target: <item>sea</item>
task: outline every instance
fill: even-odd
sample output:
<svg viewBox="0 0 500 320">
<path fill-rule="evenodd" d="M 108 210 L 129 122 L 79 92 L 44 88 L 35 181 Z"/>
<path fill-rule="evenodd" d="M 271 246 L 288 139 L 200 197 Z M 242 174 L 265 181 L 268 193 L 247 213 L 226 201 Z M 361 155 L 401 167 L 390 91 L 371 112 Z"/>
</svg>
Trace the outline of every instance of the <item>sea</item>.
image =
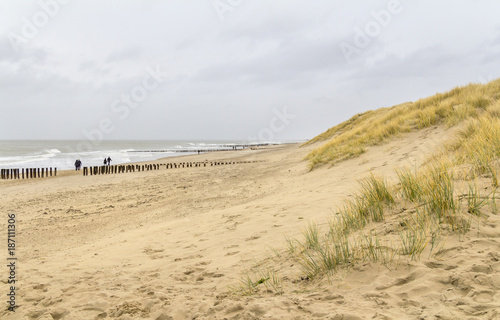
<svg viewBox="0 0 500 320">
<path fill-rule="evenodd" d="M 245 145 L 290 143 L 295 141 L 284 141 L 252 142 L 236 140 L 206 141 L 199 140 L 191 141 L 140 141 L 136 140 L 130 141 L 95 141 L 57 140 L 0 140 L 0 169 L 31 168 L 57 168 L 61 170 L 74 169 L 74 164 L 77 159 L 82 160 L 82 166 L 98 166 L 103 164 L 105 158 L 111 157 L 113 165 L 155 160 L 167 157 L 195 154 L 200 150 L 205 153 L 211 150 L 222 149 L 232 150 L 237 146 Z"/>
</svg>

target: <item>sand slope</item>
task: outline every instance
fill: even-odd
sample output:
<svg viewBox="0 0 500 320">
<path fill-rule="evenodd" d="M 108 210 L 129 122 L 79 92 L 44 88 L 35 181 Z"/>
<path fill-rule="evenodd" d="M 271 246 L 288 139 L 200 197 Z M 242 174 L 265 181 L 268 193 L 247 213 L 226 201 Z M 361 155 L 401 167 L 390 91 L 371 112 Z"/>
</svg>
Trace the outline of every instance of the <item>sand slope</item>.
<svg viewBox="0 0 500 320">
<path fill-rule="evenodd" d="M 176 162 L 222 159 L 257 160 L 261 162 L 212 167 L 190 168 L 114 175 L 85 177 L 69 172 L 64 176 L 34 181 L 0 181 L 0 213 L 15 212 L 18 217 L 19 283 L 18 308 L 15 314 L 1 309 L 0 319 L 352 319 L 500 319 L 500 217 L 490 213 L 487 221 L 481 221 L 480 231 L 472 231 L 461 239 L 451 238 L 447 240 L 445 253 L 437 259 L 423 255 L 420 261 L 401 261 L 390 270 L 378 264 L 361 264 L 337 274 L 331 281 L 302 279 L 296 266 L 283 268 L 285 294 L 277 295 L 263 290 L 252 296 L 233 295 L 229 287 L 238 283 L 245 271 L 256 263 L 266 261 L 272 254 L 270 247 L 281 249 L 285 247 L 284 235 L 298 236 L 311 220 L 323 226 L 337 205 L 356 189 L 356 181 L 371 171 L 395 179 L 394 168 L 405 165 L 418 166 L 437 148 L 453 134 L 454 130 L 435 127 L 407 135 L 386 145 L 372 148 L 359 158 L 309 172 L 303 158 L 314 146 L 303 148 L 295 145 L 176 158 Z M 7 293 L 7 271 L 4 267 L 0 292 Z M 3 240 L 6 219 L 0 221 Z M 1 261 L 6 259 L 6 250 L 2 250 Z"/>
</svg>

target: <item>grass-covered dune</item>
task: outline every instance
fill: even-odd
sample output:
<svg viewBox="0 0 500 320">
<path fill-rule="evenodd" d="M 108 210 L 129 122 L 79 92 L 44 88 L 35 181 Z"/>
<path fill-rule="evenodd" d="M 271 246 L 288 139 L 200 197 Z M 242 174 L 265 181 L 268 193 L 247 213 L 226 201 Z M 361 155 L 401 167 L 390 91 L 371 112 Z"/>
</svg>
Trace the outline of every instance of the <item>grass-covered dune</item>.
<svg viewBox="0 0 500 320">
<path fill-rule="evenodd" d="M 406 103 L 387 108 L 378 109 L 355 115 L 350 119 L 330 129 L 307 142 L 306 145 L 317 144 L 319 146 L 307 155 L 311 170 L 326 164 L 334 164 L 339 161 L 355 157 L 365 152 L 368 147 L 381 144 L 389 138 L 404 133 L 422 129 L 437 124 L 444 124 L 451 127 L 459 124 L 467 120 L 475 120 L 476 126 L 479 122 L 490 123 L 500 116 L 500 79 L 486 84 L 473 84 L 462 87 L 458 87 L 448 92 L 439 94 L 413 102 Z"/>
<path fill-rule="evenodd" d="M 420 130 L 432 125 L 461 126 L 458 135 L 444 145 L 440 150 L 428 155 L 425 165 L 419 168 L 395 168 L 398 179 L 396 184 L 390 185 L 385 177 L 372 174 L 360 181 L 358 192 L 350 199 L 346 200 L 330 221 L 326 236 L 320 236 L 317 228 L 313 225 L 305 231 L 303 241 L 289 241 L 292 252 L 301 252 L 296 257 L 310 276 L 336 270 L 339 265 L 351 265 L 357 261 L 372 260 L 388 264 L 398 256 L 409 256 L 413 261 L 427 248 L 430 256 L 438 250 L 437 243 L 451 235 L 460 236 L 470 231 L 473 224 L 479 226 L 485 210 L 496 215 L 500 149 L 500 79 L 486 84 L 473 84 L 417 101 L 371 111 L 356 115 L 349 120 L 332 128 L 311 140 L 305 144 L 324 143 L 307 156 L 311 170 L 327 163 L 331 165 L 364 153 L 368 147 L 382 144 L 390 138 L 407 132 Z M 376 230 L 380 228 L 389 216 L 394 219 L 395 213 L 399 213 L 399 229 L 392 230 L 398 237 L 378 236 Z M 382 223 L 374 227 L 373 223 Z"/>
</svg>

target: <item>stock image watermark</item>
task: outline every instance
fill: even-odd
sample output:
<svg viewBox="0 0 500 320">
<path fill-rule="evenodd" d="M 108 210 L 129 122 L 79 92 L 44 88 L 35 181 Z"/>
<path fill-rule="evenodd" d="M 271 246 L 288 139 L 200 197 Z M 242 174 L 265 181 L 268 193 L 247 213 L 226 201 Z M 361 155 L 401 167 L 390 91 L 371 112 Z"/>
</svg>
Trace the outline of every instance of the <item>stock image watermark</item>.
<svg viewBox="0 0 500 320">
<path fill-rule="evenodd" d="M 250 142 L 261 142 L 270 141 L 274 140 L 275 134 L 285 131 L 286 127 L 290 125 L 293 119 L 296 118 L 296 115 L 289 113 L 286 106 L 281 109 L 283 110 L 274 109 L 273 112 L 274 116 L 270 120 L 268 126 L 260 129 L 257 135 L 251 135 L 246 139 Z"/>
<path fill-rule="evenodd" d="M 344 41 L 339 44 L 340 48 L 347 62 L 351 63 L 355 57 L 360 55 L 364 49 L 368 48 L 372 41 L 380 35 L 384 29 L 388 27 L 393 20 L 393 17 L 402 13 L 404 8 L 399 0 L 390 0 L 387 4 L 385 9 L 383 9 L 376 11 L 371 11 L 370 16 L 371 14 L 372 19 L 366 23 L 363 28 L 356 26 L 354 29 L 354 35 L 351 42 Z"/>
<path fill-rule="evenodd" d="M 17 264 L 16 248 L 17 250 L 16 241 L 16 215 L 13 213 L 8 214 L 7 227 L 7 243 L 8 255 L 7 260 L 8 276 L 7 281 L 8 285 L 7 302 L 8 306 L 8 310 L 14 312 L 17 306 L 16 301 L 16 291 L 18 290 L 16 286 L 17 276 L 16 269 L 17 267 L 16 262 Z"/>
<path fill-rule="evenodd" d="M 21 18 L 21 25 L 16 32 L 10 32 L 6 35 L 15 53 L 19 53 L 22 45 L 24 45 L 37 36 L 43 28 L 44 29 L 60 12 L 62 7 L 68 4 L 71 0 L 38 0 L 38 10 L 29 18 L 25 16 Z"/>
<path fill-rule="evenodd" d="M 214 0 L 212 4 L 214 9 L 218 16 L 220 20 L 225 20 L 227 14 L 232 12 L 237 8 L 243 3 L 243 0 Z"/>
</svg>

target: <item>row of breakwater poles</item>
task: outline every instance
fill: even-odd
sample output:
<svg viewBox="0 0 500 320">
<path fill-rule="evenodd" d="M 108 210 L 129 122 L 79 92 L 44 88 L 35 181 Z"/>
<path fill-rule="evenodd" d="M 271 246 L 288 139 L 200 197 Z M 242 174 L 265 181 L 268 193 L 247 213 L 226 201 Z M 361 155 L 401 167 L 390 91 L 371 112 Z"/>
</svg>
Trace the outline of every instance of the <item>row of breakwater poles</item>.
<svg viewBox="0 0 500 320">
<path fill-rule="evenodd" d="M 244 163 L 248 163 L 259 162 L 257 161 L 217 161 L 213 162 L 186 162 L 178 163 L 156 164 L 145 164 L 141 165 L 137 164 L 125 165 L 98 166 L 88 167 L 83 167 L 83 176 L 114 174 L 133 172 L 150 171 L 160 170 L 161 167 L 165 167 L 165 169 L 189 168 L 196 167 L 201 167 L 216 166 L 236 164 Z"/>
<path fill-rule="evenodd" d="M 166 166 L 166 169 L 182 168 L 199 167 L 215 166 L 228 165 L 235 164 L 248 163 L 259 162 L 257 161 L 218 161 L 210 162 L 204 161 L 206 162 L 191 162 L 173 163 L 163 164 L 161 165 Z"/>
<path fill-rule="evenodd" d="M 103 166 L 83 167 L 83 176 L 92 175 L 98 175 L 113 174 L 133 172 L 160 170 L 160 164 L 146 164 L 140 165 L 117 165 Z"/>
<path fill-rule="evenodd" d="M 213 166 L 230 165 L 248 163 L 261 162 L 259 161 L 216 161 L 210 162 L 206 161 L 204 162 L 191 162 L 173 163 L 161 164 L 161 166 L 165 166 L 167 170 L 168 169 L 182 168 L 203 167 Z"/>
<path fill-rule="evenodd" d="M 160 170 L 161 167 L 168 169 L 184 168 L 216 166 L 236 164 L 259 162 L 257 161 L 218 161 L 208 162 L 188 162 L 159 164 L 145 164 L 117 165 L 105 166 L 83 167 L 83 176 L 92 175 L 117 174 L 122 173 L 148 171 Z M 57 176 L 57 168 L 25 168 L 21 169 L 0 169 L 0 179 L 31 179 Z"/>
<path fill-rule="evenodd" d="M 42 178 L 52 176 L 57 176 L 57 168 L 24 168 L 20 169 L 0 169 L 0 179 L 27 179 Z"/>
</svg>

